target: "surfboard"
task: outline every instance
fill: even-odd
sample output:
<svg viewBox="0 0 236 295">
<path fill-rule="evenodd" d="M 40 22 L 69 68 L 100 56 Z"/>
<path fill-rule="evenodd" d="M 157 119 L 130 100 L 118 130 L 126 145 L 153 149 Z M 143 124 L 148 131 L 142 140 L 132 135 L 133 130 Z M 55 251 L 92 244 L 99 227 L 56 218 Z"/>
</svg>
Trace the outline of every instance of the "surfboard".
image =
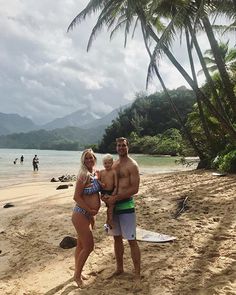
<svg viewBox="0 0 236 295">
<path fill-rule="evenodd" d="M 140 241 L 143 241 L 157 243 L 161 243 L 173 241 L 177 239 L 176 237 L 167 235 L 165 234 L 160 233 L 147 230 L 143 229 L 139 227 L 137 227 L 136 230 L 136 239 Z"/>
<path fill-rule="evenodd" d="M 221 176 L 219 177 L 223 176 L 226 176 L 226 173 L 214 172 L 211 174 L 215 176 Z"/>
</svg>

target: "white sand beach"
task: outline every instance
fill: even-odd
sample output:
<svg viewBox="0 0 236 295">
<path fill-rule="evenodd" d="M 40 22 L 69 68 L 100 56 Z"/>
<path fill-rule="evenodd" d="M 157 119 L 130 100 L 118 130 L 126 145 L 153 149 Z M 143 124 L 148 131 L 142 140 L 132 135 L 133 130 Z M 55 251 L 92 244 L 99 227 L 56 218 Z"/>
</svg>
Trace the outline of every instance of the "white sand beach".
<svg viewBox="0 0 236 295">
<path fill-rule="evenodd" d="M 138 227 L 178 237 L 176 241 L 167 243 L 155 243 L 139 242 L 142 256 L 142 279 L 139 284 L 133 280 L 131 259 L 128 244 L 125 250 L 125 273 L 119 277 L 108 279 L 109 275 L 115 270 L 115 263 L 112 238 L 106 236 L 103 228 L 106 208 L 102 206 L 96 220 L 96 227 L 94 231 L 95 241 L 95 249 L 87 261 L 84 272 L 89 278 L 84 289 L 78 289 L 72 280 L 74 265 L 74 249 L 63 249 L 59 247 L 60 241 L 66 236 L 76 236 L 71 220 L 74 186 L 61 190 L 55 190 L 60 183 L 42 182 L 10 186 L 0 189 L 0 282 L 0 294 L 18 295 L 59 294 L 63 295 L 84 294 L 115 294 L 144 294 L 157 295 L 172 294 L 176 295 L 205 294 L 209 295 L 218 294 L 236 295 L 236 175 L 227 175 L 223 177 L 214 176 L 211 171 L 200 171 L 202 170 L 164 174 L 142 175 L 139 194 L 135 196 Z M 179 199 L 188 196 L 187 209 L 174 219 Z M 2 208 L 8 201 L 15 205 L 10 208 Z"/>
</svg>

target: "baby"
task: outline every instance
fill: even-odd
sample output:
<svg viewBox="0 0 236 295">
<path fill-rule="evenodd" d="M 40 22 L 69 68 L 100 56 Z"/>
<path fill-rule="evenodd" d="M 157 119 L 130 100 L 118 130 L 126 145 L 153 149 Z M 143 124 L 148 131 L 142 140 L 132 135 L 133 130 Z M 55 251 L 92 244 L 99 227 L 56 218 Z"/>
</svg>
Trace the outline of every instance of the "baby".
<svg viewBox="0 0 236 295">
<path fill-rule="evenodd" d="M 105 169 L 99 171 L 99 176 L 98 178 L 102 187 L 101 193 L 102 195 L 107 197 L 110 195 L 116 195 L 117 193 L 118 183 L 118 179 L 116 171 L 112 168 L 113 163 L 113 159 L 112 155 L 108 154 L 106 154 L 103 158 L 103 164 Z M 109 228 L 113 228 L 113 221 L 112 223 L 114 205 L 110 205 L 106 204 L 108 206 L 107 211 L 107 219 L 106 223 Z M 106 203 L 105 199 L 104 202 Z"/>
</svg>

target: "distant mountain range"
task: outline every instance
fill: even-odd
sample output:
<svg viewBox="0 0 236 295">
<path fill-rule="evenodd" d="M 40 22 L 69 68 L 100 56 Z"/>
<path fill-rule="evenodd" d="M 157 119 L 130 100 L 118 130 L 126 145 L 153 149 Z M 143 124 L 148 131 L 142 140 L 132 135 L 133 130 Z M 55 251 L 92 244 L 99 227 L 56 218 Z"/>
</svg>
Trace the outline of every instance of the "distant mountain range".
<svg viewBox="0 0 236 295">
<path fill-rule="evenodd" d="M 65 116 L 61 118 L 57 118 L 50 122 L 46 124 L 41 125 L 37 125 L 31 120 L 25 117 L 23 117 L 17 114 L 10 114 L 0 113 L 0 135 L 6 135 L 14 133 L 25 132 L 42 129 L 47 130 L 52 130 L 60 128 L 64 128 L 69 126 L 72 127 L 79 127 L 83 129 L 88 129 L 99 126 L 108 126 L 118 115 L 119 111 L 129 106 L 129 104 L 120 108 L 118 108 L 107 114 L 101 117 L 101 113 L 96 113 L 89 111 L 86 109 L 82 109 Z"/>
<path fill-rule="evenodd" d="M 100 126 L 90 129 L 82 129 L 78 127 L 67 127 L 58 129 L 50 130 L 45 130 L 43 129 L 32 131 L 25 133 L 17 133 L 5 135 L 0 135 L 0 148 L 11 148 L 34 149 L 43 149 L 66 150 L 78 150 L 82 149 L 86 146 L 96 144 L 100 141 L 104 132 L 104 126 Z"/>
<path fill-rule="evenodd" d="M 16 114 L 10 114 L 0 113 L 0 135 L 5 135 L 13 133 L 23 132 L 27 132 L 38 128 L 38 126 L 31 120 L 25 117 L 21 117 L 20 115 Z"/>
<path fill-rule="evenodd" d="M 97 144 L 101 139 L 106 127 L 118 116 L 118 112 L 130 105 L 127 105 L 123 107 L 115 110 L 101 118 L 98 114 L 90 112 L 85 109 L 74 112 L 73 113 L 62 118 L 58 118 L 46 124 L 40 126 L 35 124 L 32 120 L 22 117 L 17 114 L 8 114 L 0 113 L 0 148 L 28 148 L 51 149 L 73 149 L 82 148 L 87 145 L 93 144 Z"/>
<path fill-rule="evenodd" d="M 101 118 L 100 114 L 97 114 L 86 109 L 82 109 L 65 116 L 61 118 L 54 119 L 54 120 L 48 123 L 41 126 L 40 125 L 40 129 L 51 130 L 58 128 L 63 128 L 68 126 L 75 127 L 82 127 L 82 126 L 87 124 L 92 123 Z"/>
</svg>

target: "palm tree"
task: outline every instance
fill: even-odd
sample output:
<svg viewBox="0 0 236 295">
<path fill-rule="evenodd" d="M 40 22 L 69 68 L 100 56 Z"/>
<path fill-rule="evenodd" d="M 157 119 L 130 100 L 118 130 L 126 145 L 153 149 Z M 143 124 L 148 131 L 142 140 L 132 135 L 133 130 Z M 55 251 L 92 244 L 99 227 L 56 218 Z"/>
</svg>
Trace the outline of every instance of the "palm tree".
<svg viewBox="0 0 236 295">
<path fill-rule="evenodd" d="M 236 63 L 236 48 L 230 48 L 229 45 L 229 41 L 225 42 L 227 43 L 221 42 L 219 44 L 219 48 L 227 70 L 229 72 L 231 71 L 231 67 L 233 63 Z M 218 72 L 218 68 L 211 49 L 209 49 L 205 51 L 204 55 L 204 59 L 207 66 L 207 69 L 211 72 Z M 199 71 L 199 74 L 203 72 L 201 71 Z"/>
<path fill-rule="evenodd" d="M 199 157 L 201 161 L 205 161 L 205 156 L 204 154 L 195 142 L 191 134 L 191 133 L 185 125 L 178 110 L 169 93 L 164 82 L 158 69 L 156 63 L 154 63 L 154 70 L 156 75 L 169 102 L 186 136 L 186 137 L 190 143 L 196 153 Z M 150 58 L 150 60 L 152 60 L 152 56 L 151 52 L 147 43 L 148 38 L 147 37 L 145 34 L 144 28 L 142 27 L 143 38 L 144 40 L 146 49 Z M 149 66 L 149 68 L 148 72 L 149 74 L 152 69 L 152 62 Z M 148 75 L 147 79 L 147 83 L 148 83 L 149 75 Z"/>
<path fill-rule="evenodd" d="M 163 7 L 163 2 L 164 2 L 168 5 L 172 4 L 171 8 L 168 15 L 165 9 L 165 15 L 171 20 L 159 41 L 159 43 L 157 39 L 157 49 L 155 52 L 159 53 L 161 47 L 164 51 L 165 44 L 169 39 L 169 35 L 172 36 L 176 29 L 176 25 L 180 31 L 187 26 L 189 29 L 191 26 L 191 22 L 197 28 L 198 22 L 196 25 L 196 14 L 199 19 L 198 15 L 200 10 L 197 5 L 194 5 L 194 2 L 200 2 L 204 4 L 205 1 L 191 1 L 192 8 L 190 8 L 186 5 L 182 7 L 180 5 L 173 8 L 173 1 L 164 1 L 160 1 L 160 6 L 157 5 L 158 1 L 153 1 L 153 10 L 156 15 L 161 13 L 161 4 Z M 189 84 L 195 91 L 197 96 L 207 105 L 210 110 L 224 126 L 226 130 L 232 134 L 235 138 L 235 131 L 232 125 L 228 120 L 220 100 L 217 96 L 217 94 L 214 90 L 213 84 L 212 86 L 212 90 L 220 108 L 220 112 L 219 113 L 211 102 L 204 97 L 204 94 L 200 92 L 197 86 L 186 74 L 183 74 Z M 206 70 L 207 78 L 210 81 L 210 76 Z M 175 64 L 178 69 L 183 73 L 182 69 Z M 195 36 L 194 45 L 198 44 Z M 192 37 L 194 38 L 193 30 L 192 28 L 191 33 Z M 196 49 L 198 54 L 199 54 L 199 50 Z M 199 58 L 202 64 L 202 61 L 200 57 Z M 210 1 L 207 1 L 208 4 Z M 155 58 L 152 59 L 155 60 Z"/>
<path fill-rule="evenodd" d="M 154 51 L 149 68 L 150 69 L 149 73 L 154 72 L 158 77 L 158 73 L 156 65 L 156 55 L 160 54 L 160 52 L 164 52 L 171 62 L 179 71 L 195 92 L 197 97 L 203 102 L 222 125 L 222 127 L 226 132 L 231 134 L 232 138 L 236 139 L 236 131 L 233 125 L 229 123 L 224 113 L 220 112 L 210 100 L 202 91 L 198 86 L 195 79 L 192 79 L 182 66 L 180 65 L 171 52 L 168 47 L 171 43 L 171 38 L 174 34 L 174 26 L 176 22 L 180 26 L 184 26 L 186 22 L 180 20 L 182 16 L 189 15 L 188 22 L 192 22 L 194 26 L 199 17 L 202 7 L 207 6 L 204 1 L 163 1 L 125 0 L 121 1 L 115 0 L 110 0 L 106 1 L 102 0 L 90 0 L 86 8 L 79 13 L 73 20 L 68 28 L 69 31 L 77 24 L 91 14 L 99 11 L 100 13 L 96 24 L 93 29 L 88 42 L 87 51 L 89 49 L 94 39 L 103 26 L 107 26 L 109 28 L 115 27 L 111 34 L 123 26 L 125 33 L 125 44 L 128 35 L 131 29 L 132 23 L 135 23 L 135 27 L 136 29 L 137 22 L 140 21 L 142 29 L 145 32 L 144 37 L 152 38 L 156 43 L 156 47 Z M 162 16 L 172 19 L 160 38 L 157 34 L 160 26 L 159 21 Z M 153 66 L 153 71 L 150 70 Z M 208 3 L 212 1 L 207 1 Z"/>
<path fill-rule="evenodd" d="M 196 98 L 199 112 L 200 120 L 200 121 L 202 125 L 205 137 L 205 139 L 208 139 L 212 150 L 214 150 L 214 145 L 210 131 L 205 117 L 201 100 L 197 97 Z M 188 29 L 186 28 L 185 32 L 186 36 L 187 49 L 189 57 L 190 64 L 193 78 L 196 84 L 198 84 L 195 68 L 193 59 L 192 50 L 192 45 L 191 43 Z M 206 141 L 207 143 L 207 140 Z"/>
</svg>

